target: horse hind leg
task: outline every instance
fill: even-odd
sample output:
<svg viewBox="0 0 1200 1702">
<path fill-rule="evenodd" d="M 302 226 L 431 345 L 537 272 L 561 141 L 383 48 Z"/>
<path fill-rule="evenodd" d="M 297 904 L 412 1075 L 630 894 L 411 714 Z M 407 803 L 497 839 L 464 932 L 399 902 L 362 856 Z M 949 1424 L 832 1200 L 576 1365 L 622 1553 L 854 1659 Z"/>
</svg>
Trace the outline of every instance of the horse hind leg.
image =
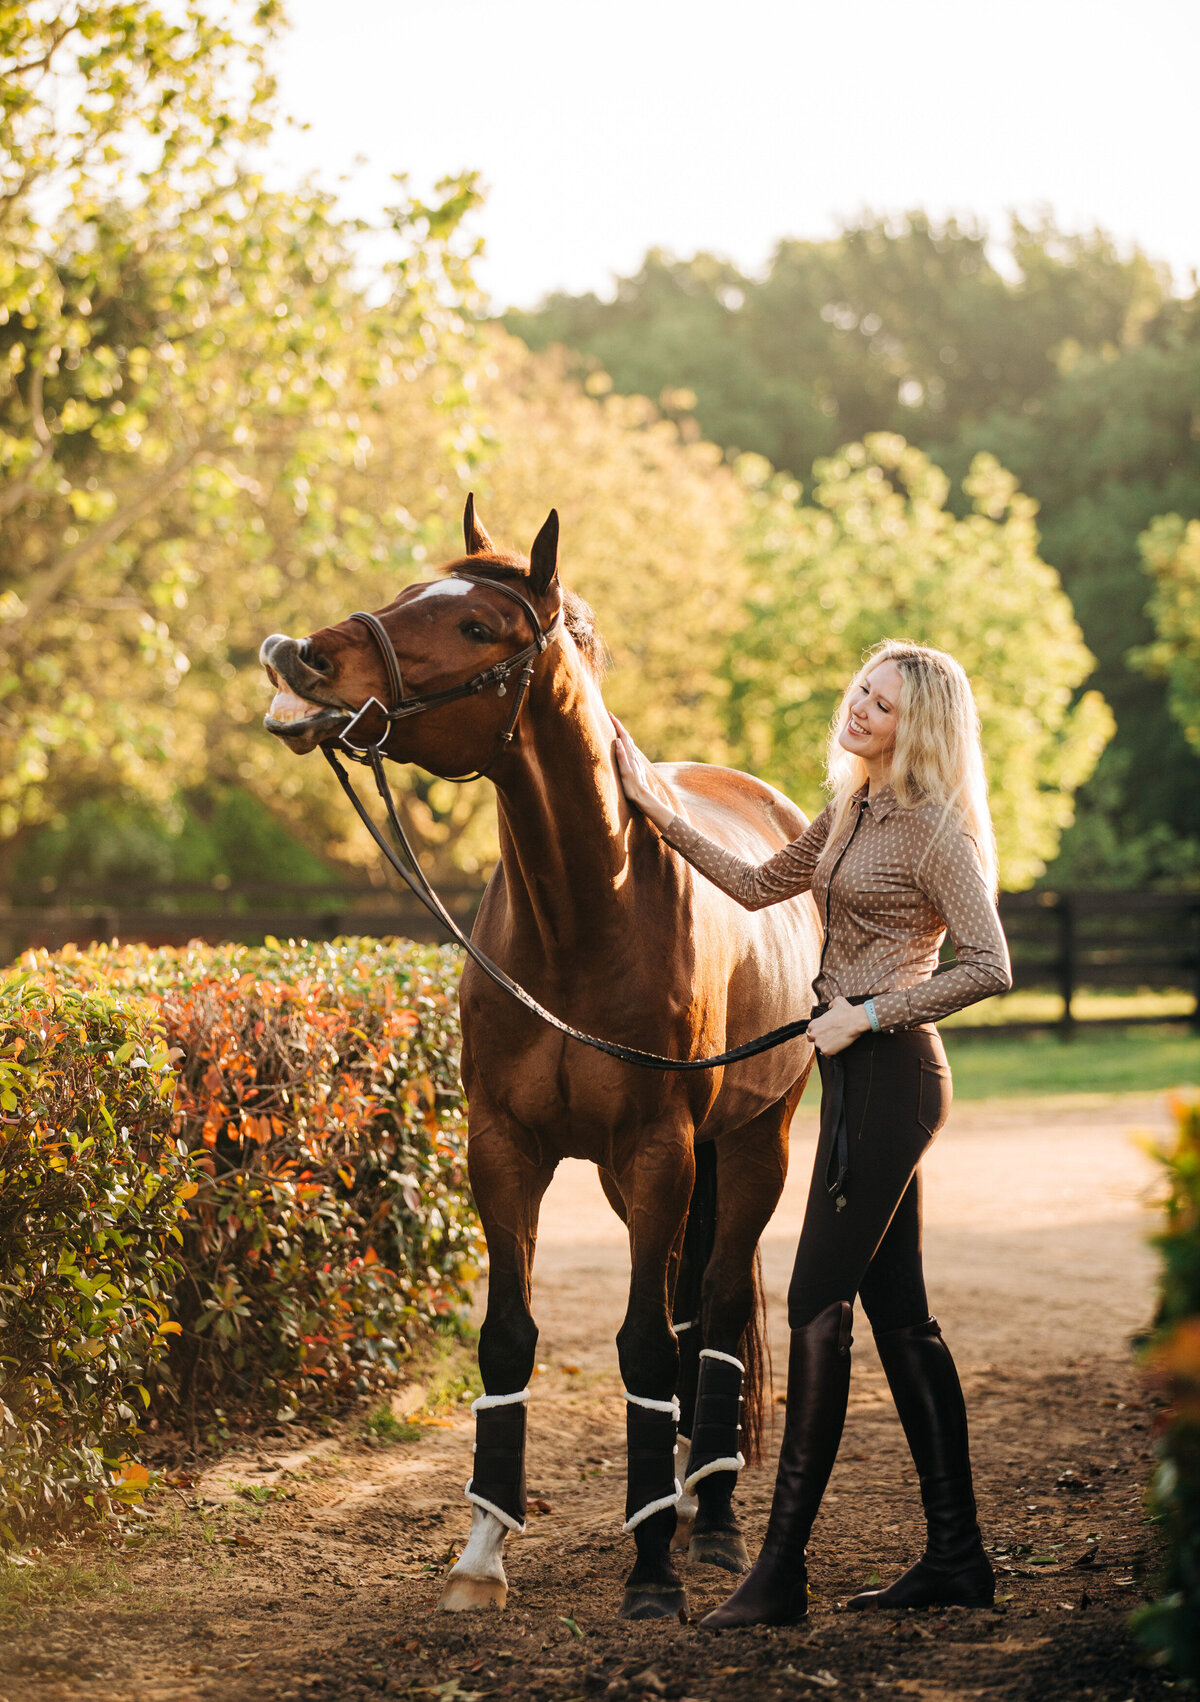
<svg viewBox="0 0 1200 1702">
<path fill-rule="evenodd" d="M 692 1450 L 684 1483 L 698 1503 L 688 1549 L 689 1558 L 740 1575 L 749 1570 L 749 1555 L 732 1502 L 743 1461 L 743 1409 L 752 1421 L 746 1428 L 756 1439 L 761 1430 L 763 1358 L 766 1352 L 761 1279 L 757 1254 L 758 1241 L 777 1204 L 786 1174 L 786 1133 L 797 1093 L 769 1108 L 744 1129 L 718 1142 L 717 1185 L 720 1207 L 704 1276 L 701 1312 L 703 1335 Z"/>
</svg>

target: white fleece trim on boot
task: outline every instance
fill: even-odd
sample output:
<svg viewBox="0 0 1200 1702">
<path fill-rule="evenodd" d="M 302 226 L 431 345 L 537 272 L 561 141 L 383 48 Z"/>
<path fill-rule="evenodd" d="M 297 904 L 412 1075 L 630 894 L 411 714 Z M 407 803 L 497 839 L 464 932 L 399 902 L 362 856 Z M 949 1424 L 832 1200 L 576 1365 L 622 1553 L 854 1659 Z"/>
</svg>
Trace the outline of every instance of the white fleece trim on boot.
<svg viewBox="0 0 1200 1702">
<path fill-rule="evenodd" d="M 686 1330 L 695 1328 L 700 1320 L 689 1320 L 691 1321 L 674 1322 L 673 1327 L 676 1335 Z"/>
<path fill-rule="evenodd" d="M 517 1520 L 494 1503 L 474 1492 L 472 1488 L 473 1479 L 470 1479 L 465 1490 L 465 1497 L 469 1502 L 495 1517 L 509 1530 L 519 1535 L 525 1534 L 526 1524 Z"/>
<path fill-rule="evenodd" d="M 677 1477 L 674 1481 L 674 1493 L 649 1503 L 632 1515 L 622 1526 L 622 1534 L 629 1534 L 646 1519 L 655 1513 L 676 1506 L 683 1492 Z"/>
<path fill-rule="evenodd" d="M 669 1402 L 635 1395 L 624 1389 L 624 1397 L 627 1402 L 652 1411 L 670 1414 L 678 1422 L 681 1410 L 678 1398 L 673 1396 Z"/>
<path fill-rule="evenodd" d="M 734 1356 L 717 1350 L 709 1349 L 701 1349 L 700 1358 L 708 1358 L 733 1365 L 744 1375 L 745 1371 L 745 1366 L 741 1360 Z"/>
<path fill-rule="evenodd" d="M 530 1391 L 528 1387 L 522 1391 L 504 1395 L 482 1395 L 473 1402 L 470 1410 L 474 1416 L 484 1410 L 516 1404 L 523 1404 L 528 1402 L 530 1397 Z"/>
<path fill-rule="evenodd" d="M 735 1457 L 718 1458 L 706 1463 L 693 1472 L 688 1473 L 684 1481 L 684 1493 L 689 1494 L 693 1493 L 696 1485 L 705 1478 L 720 1472 L 739 1472 L 745 1465 L 745 1459 L 740 1450 Z"/>
</svg>

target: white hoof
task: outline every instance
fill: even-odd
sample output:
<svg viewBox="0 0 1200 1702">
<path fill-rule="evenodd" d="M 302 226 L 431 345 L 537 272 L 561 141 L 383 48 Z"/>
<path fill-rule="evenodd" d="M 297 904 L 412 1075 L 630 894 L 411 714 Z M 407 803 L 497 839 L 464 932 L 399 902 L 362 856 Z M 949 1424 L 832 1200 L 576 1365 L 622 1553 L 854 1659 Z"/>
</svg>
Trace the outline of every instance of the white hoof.
<svg viewBox="0 0 1200 1702">
<path fill-rule="evenodd" d="M 451 1571 L 439 1605 L 441 1610 L 454 1612 L 504 1608 L 507 1597 L 507 1581 L 502 1562 L 502 1549 L 508 1530 L 494 1515 L 474 1505 L 470 1537 L 462 1555 Z"/>
<path fill-rule="evenodd" d="M 475 1611 L 486 1609 L 504 1609 L 507 1597 L 507 1583 L 502 1579 L 455 1576 L 452 1572 L 439 1604 L 440 1611 L 450 1612 Z"/>
</svg>

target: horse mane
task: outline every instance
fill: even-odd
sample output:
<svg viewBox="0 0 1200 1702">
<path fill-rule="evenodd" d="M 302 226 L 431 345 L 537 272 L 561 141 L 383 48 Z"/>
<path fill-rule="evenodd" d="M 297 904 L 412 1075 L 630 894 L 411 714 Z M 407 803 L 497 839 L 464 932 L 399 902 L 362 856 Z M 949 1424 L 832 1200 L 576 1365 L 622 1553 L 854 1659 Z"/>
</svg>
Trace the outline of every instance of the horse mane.
<svg viewBox="0 0 1200 1702">
<path fill-rule="evenodd" d="M 603 681 L 610 660 L 607 646 L 597 627 L 594 611 L 580 595 L 564 586 L 562 590 L 564 623 L 589 670 L 598 681 Z M 500 581 L 529 579 L 529 561 L 514 553 L 497 552 L 492 554 L 467 556 L 447 564 L 443 571 L 449 576 L 464 571 Z"/>
</svg>

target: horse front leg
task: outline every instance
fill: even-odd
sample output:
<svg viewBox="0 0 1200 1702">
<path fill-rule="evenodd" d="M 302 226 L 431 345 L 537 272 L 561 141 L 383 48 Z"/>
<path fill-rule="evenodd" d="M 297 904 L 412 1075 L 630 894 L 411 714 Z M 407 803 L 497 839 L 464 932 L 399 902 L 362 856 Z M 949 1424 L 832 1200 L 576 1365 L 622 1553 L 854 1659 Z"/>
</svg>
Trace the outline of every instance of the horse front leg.
<svg viewBox="0 0 1200 1702">
<path fill-rule="evenodd" d="M 694 1174 L 690 1133 L 674 1132 L 642 1138 L 639 1152 L 618 1179 L 626 1206 L 631 1248 L 630 1302 L 617 1341 L 626 1399 L 628 1459 L 625 1531 L 634 1537 L 638 1557 L 626 1581 L 620 1616 L 633 1619 L 686 1615 L 686 1594 L 669 1556 L 680 1487 L 675 1474 L 675 1449 L 679 1411 L 675 1391 L 679 1359 L 670 1313 L 670 1301 Z"/>
<path fill-rule="evenodd" d="M 470 1180 L 484 1230 L 489 1259 L 488 1302 L 480 1334 L 479 1363 L 485 1394 L 472 1406 L 477 1426 L 472 1471 L 465 1494 L 472 1507 L 472 1527 L 466 1547 L 450 1574 L 439 1605 L 445 1612 L 505 1607 L 508 1587 L 501 1553 L 509 1531 L 524 1532 L 526 1509 L 525 1478 L 526 1408 L 538 1334 L 530 1306 L 530 1281 L 540 1203 L 555 1168 L 530 1157 L 519 1137 L 497 1127 L 472 1135 L 467 1148 Z"/>
<path fill-rule="evenodd" d="M 741 1130 L 722 1138 L 716 1145 L 716 1231 L 702 1281 L 701 1317 L 703 1334 L 691 1451 L 684 1479 L 685 1492 L 696 1496 L 697 1506 L 688 1547 L 689 1558 L 740 1575 L 750 1570 L 749 1555 L 732 1502 L 742 1464 L 744 1396 L 758 1403 L 751 1415 L 756 1436 L 761 1430 L 764 1343 L 753 1326 L 761 1297 L 755 1262 L 757 1245 L 778 1201 L 786 1174 L 788 1128 L 798 1091 L 767 1110 Z"/>
</svg>

